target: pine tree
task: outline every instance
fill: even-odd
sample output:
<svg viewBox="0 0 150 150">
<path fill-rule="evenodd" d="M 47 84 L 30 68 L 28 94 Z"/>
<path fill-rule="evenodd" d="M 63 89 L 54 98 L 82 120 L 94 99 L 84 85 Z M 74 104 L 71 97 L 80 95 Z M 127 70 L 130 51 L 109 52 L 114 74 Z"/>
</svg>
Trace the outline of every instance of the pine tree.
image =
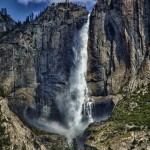
<svg viewBox="0 0 150 150">
<path fill-rule="evenodd" d="M 74 137 L 73 142 L 73 150 L 78 150 L 78 147 L 76 139 Z"/>
<path fill-rule="evenodd" d="M 28 20 L 33 21 L 34 20 L 34 16 L 33 12 L 32 12 L 29 17 L 30 19 Z"/>
<path fill-rule="evenodd" d="M 1 10 L 1 14 L 6 15 L 7 15 L 7 9 L 6 8 L 2 8 Z"/>
<path fill-rule="evenodd" d="M 30 21 L 29 15 L 28 17 L 27 15 L 25 22 L 23 23 L 29 23 Z"/>
<path fill-rule="evenodd" d="M 19 21 L 18 19 L 17 25 L 19 28 L 22 24 L 20 20 Z"/>
</svg>

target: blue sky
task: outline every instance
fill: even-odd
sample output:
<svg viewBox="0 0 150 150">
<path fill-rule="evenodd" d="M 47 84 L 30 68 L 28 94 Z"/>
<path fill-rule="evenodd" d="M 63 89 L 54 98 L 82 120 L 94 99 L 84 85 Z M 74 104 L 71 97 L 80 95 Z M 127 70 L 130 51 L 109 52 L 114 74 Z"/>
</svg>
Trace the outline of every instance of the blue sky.
<svg viewBox="0 0 150 150">
<path fill-rule="evenodd" d="M 26 17 L 27 16 L 32 13 L 32 12 L 36 14 L 42 10 L 47 6 L 51 4 L 53 2 L 57 3 L 58 2 L 63 2 L 66 0 L 0 0 L 0 8 L 7 8 L 8 14 L 11 14 L 11 17 L 15 20 L 17 21 L 18 20 L 24 21 Z M 96 2 L 98 0 L 69 0 L 75 3 L 81 4 L 83 5 L 87 5 L 85 6 L 89 9 L 87 10 L 91 10 L 93 6 Z"/>
</svg>

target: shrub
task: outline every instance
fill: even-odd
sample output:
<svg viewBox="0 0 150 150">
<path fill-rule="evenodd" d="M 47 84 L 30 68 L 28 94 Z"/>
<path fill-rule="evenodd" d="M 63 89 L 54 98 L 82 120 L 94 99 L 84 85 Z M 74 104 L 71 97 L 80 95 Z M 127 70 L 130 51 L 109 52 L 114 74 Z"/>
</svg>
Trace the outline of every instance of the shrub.
<svg viewBox="0 0 150 150">
<path fill-rule="evenodd" d="M 5 98 L 5 94 L 3 89 L 1 87 L 0 90 L 0 97 L 1 97 Z"/>
</svg>

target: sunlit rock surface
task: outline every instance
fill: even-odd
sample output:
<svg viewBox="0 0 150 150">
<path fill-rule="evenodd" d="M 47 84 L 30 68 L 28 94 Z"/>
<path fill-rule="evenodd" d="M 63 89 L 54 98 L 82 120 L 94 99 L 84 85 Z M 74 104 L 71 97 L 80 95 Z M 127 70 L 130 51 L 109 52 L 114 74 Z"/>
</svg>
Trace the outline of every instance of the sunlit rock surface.
<svg viewBox="0 0 150 150">
<path fill-rule="evenodd" d="M 63 136 L 57 135 L 59 134 L 54 134 L 48 133 L 39 129 L 33 128 L 35 127 L 30 126 L 30 128 L 25 125 L 13 112 L 9 110 L 8 104 L 8 100 L 4 98 L 0 97 L 0 149 L 2 150 L 13 149 L 18 150 L 22 149 L 31 150 L 44 150 L 53 149 L 53 148 L 65 150 L 68 146 L 67 139 Z"/>
<path fill-rule="evenodd" d="M 85 149 L 96 150 L 127 150 L 131 149 L 138 150 L 143 150 L 141 149 L 149 150 L 150 148 L 150 117 L 150 110 L 149 112 L 150 106 L 150 84 L 146 85 L 148 86 L 143 86 L 142 89 L 138 88 L 132 93 L 128 93 L 128 96 L 118 103 L 111 116 L 107 121 L 98 122 L 96 123 L 90 124 L 88 128 L 86 129 L 84 134 L 86 138 L 85 143 Z"/>
<path fill-rule="evenodd" d="M 150 81 L 150 64 L 149 60 L 150 40 L 150 4 L 149 0 L 105 0 L 99 0 L 95 6 L 91 14 L 90 28 L 89 33 L 89 49 L 88 72 L 87 79 L 89 87 L 91 91 L 91 95 L 96 97 L 101 96 L 113 95 L 119 93 L 120 93 L 124 90 L 133 90 L 137 85 L 146 84 Z"/>
</svg>

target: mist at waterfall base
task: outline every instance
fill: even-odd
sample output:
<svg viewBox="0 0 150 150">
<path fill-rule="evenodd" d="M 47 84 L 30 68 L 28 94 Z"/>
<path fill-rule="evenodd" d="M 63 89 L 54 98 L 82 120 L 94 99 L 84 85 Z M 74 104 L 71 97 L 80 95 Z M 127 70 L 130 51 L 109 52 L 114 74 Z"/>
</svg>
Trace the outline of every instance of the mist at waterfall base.
<svg viewBox="0 0 150 150">
<path fill-rule="evenodd" d="M 83 132 L 91 122 L 93 122 L 91 110 L 91 104 L 89 101 L 88 94 L 88 90 L 86 82 L 87 64 L 88 57 L 87 50 L 88 41 L 89 21 L 90 16 L 89 14 L 88 19 L 88 20 L 80 30 L 81 31 L 77 32 L 74 38 L 73 50 L 74 54 L 74 64 L 72 68 L 67 88 L 65 91 L 65 93 L 61 93 L 57 96 L 55 101 L 60 112 L 61 116 L 62 119 L 63 117 L 64 124 L 58 122 L 52 121 L 49 120 L 41 116 L 40 118 L 30 119 L 26 116 L 25 116 L 28 121 L 29 122 L 38 128 L 40 128 L 50 132 L 57 133 L 63 135 L 67 138 L 70 143 L 73 138 L 74 138 Z M 47 107 L 43 106 L 43 110 Z"/>
</svg>

